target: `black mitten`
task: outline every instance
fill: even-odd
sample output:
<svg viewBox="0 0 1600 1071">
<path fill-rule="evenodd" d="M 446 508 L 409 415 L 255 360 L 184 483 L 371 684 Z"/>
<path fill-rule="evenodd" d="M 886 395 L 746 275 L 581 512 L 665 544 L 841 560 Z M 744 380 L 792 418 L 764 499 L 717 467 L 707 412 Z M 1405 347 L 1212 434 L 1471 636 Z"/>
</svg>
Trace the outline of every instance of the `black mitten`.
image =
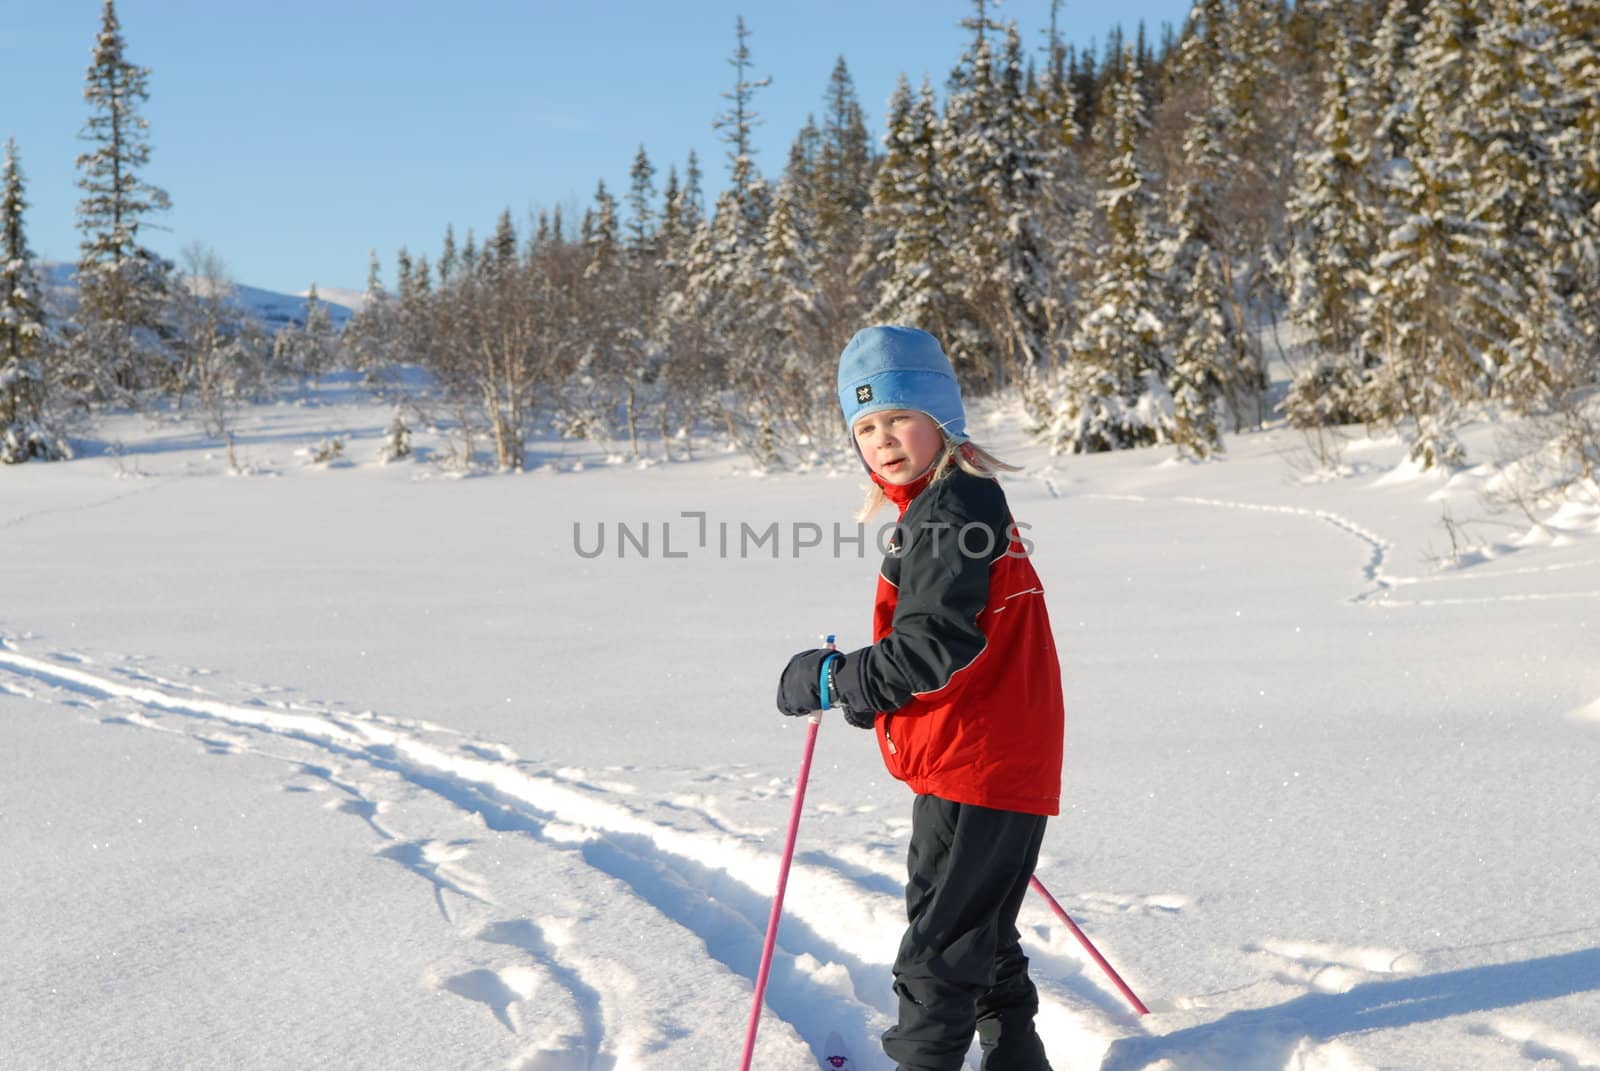
<svg viewBox="0 0 1600 1071">
<path fill-rule="evenodd" d="M 800 652 L 791 658 L 780 676 L 777 695 L 777 707 L 784 715 L 805 716 L 823 709 L 820 694 L 820 674 L 822 665 L 830 660 L 839 660 L 843 657 L 835 650 L 823 648 Z"/>
</svg>

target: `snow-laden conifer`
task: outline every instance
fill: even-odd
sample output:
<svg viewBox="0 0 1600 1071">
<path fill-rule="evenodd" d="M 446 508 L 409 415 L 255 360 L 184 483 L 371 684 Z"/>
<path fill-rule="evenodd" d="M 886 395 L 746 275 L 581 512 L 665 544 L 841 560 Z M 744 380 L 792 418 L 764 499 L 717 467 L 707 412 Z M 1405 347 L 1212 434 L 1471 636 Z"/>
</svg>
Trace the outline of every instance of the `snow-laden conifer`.
<svg viewBox="0 0 1600 1071">
<path fill-rule="evenodd" d="M 1600 0 L 1529 0 L 1559 31 L 1547 47 L 1561 79 L 1562 98 L 1573 111 L 1570 126 L 1555 137 L 1556 152 L 1571 175 L 1579 232 L 1568 257 L 1573 266 L 1572 303 L 1580 318 L 1587 345 L 1586 376 L 1600 379 Z"/>
<path fill-rule="evenodd" d="M 1003 381 L 994 333 L 977 306 L 977 295 L 995 273 L 1002 236 L 993 229 L 992 185 L 997 179 L 1004 153 L 1005 124 L 994 67 L 992 32 L 1002 28 L 987 17 L 985 0 L 974 0 L 976 14 L 962 23 L 972 31 L 972 38 L 949 77 L 945 111 L 937 132 L 936 172 L 945 204 L 947 269 L 949 282 L 945 290 L 942 314 L 944 333 L 941 337 L 959 375 L 972 384 L 993 388 Z"/>
<path fill-rule="evenodd" d="M 278 331 L 273 340 L 273 366 L 278 373 L 313 381 L 341 365 L 344 354 L 342 340 L 333 326 L 330 313 L 319 297 L 316 287 L 313 283 L 306 294 L 303 321 L 286 325 Z"/>
<path fill-rule="evenodd" d="M 396 360 L 395 326 L 391 299 L 382 281 L 380 263 L 375 249 L 369 251 L 369 269 L 362 303 L 343 330 L 343 337 L 356 369 L 366 372 L 370 382 L 377 382 L 384 369 Z M 445 253 L 441 253 L 439 268 L 442 286 L 448 282 L 449 272 L 454 271 L 454 250 L 447 247 L 450 257 L 448 270 Z M 446 239 L 453 247 L 453 236 L 447 231 Z"/>
<path fill-rule="evenodd" d="M 838 57 L 827 87 L 814 179 L 814 211 L 819 248 L 830 262 L 848 262 L 860 242 L 862 215 L 870 201 L 874 161 L 863 108 L 857 97 L 854 81 L 843 56 Z"/>
<path fill-rule="evenodd" d="M 1115 153 L 1098 201 L 1105 215 L 1106 237 L 1097 257 L 1099 269 L 1088 290 L 1088 310 L 1073 339 L 1062 407 L 1050 432 L 1053 448 L 1077 453 L 1102 451 L 1169 441 L 1172 428 L 1171 400 L 1164 383 L 1168 369 L 1163 352 L 1164 321 L 1160 286 L 1152 262 L 1154 244 L 1150 224 L 1154 206 L 1149 178 L 1140 159 L 1140 135 L 1147 126 L 1137 70 L 1130 53 L 1123 57 L 1122 73 L 1111 97 Z"/>
<path fill-rule="evenodd" d="M 1470 152 L 1483 139 L 1475 117 L 1467 112 L 1463 91 L 1472 73 L 1471 48 L 1479 21 L 1467 0 L 1430 0 L 1420 32 L 1406 86 L 1412 106 L 1398 118 L 1406 155 L 1390 162 L 1383 177 L 1384 241 L 1374 262 L 1371 289 L 1374 311 L 1363 346 L 1382 358 L 1364 390 L 1364 408 L 1377 417 L 1401 424 L 1410 440 L 1412 459 L 1425 466 L 1460 463 L 1465 452 L 1454 432 L 1462 420 L 1461 405 L 1486 398 L 1492 382 L 1498 348 L 1510 325 L 1503 278 L 1504 259 L 1491 227 L 1475 214 Z"/>
<path fill-rule="evenodd" d="M 1021 40 L 1014 24 L 1002 27 L 987 19 L 981 2 L 975 17 L 963 23 L 973 29 L 973 39 L 951 76 L 951 91 L 938 141 L 939 167 L 951 229 L 948 245 L 950 284 L 948 342 L 955 365 L 974 383 L 993 388 L 1023 384 L 1032 374 L 1047 346 L 1046 299 L 1050 271 L 1038 220 L 1042 189 L 1047 176 L 1043 161 L 1045 133 L 1027 97 Z"/>
<path fill-rule="evenodd" d="M 26 238 L 24 215 L 26 207 L 24 180 L 14 141 L 8 138 L 0 184 L 0 463 L 10 464 L 34 459 L 55 460 L 71 455 L 50 414 L 53 341 L 47 331 L 44 305 L 33 256 Z"/>
<path fill-rule="evenodd" d="M 1227 245 L 1219 231 L 1221 212 L 1218 198 L 1231 164 L 1220 129 L 1225 117 L 1220 108 L 1212 107 L 1192 114 L 1184 146 L 1184 173 L 1170 225 L 1171 235 L 1160 258 L 1171 316 L 1167 341 L 1171 348 L 1166 385 L 1174 403 L 1172 437 L 1180 452 L 1203 459 L 1222 447 L 1216 410 L 1225 395 L 1233 402 L 1235 431 L 1243 424 L 1239 395 L 1250 392 L 1253 364 L 1238 325 Z"/>
<path fill-rule="evenodd" d="M 863 109 L 848 67 L 841 55 L 835 65 L 824 93 L 822 117 L 806 209 L 815 220 L 815 238 L 819 256 L 816 279 L 821 309 L 819 345 L 837 355 L 852 333 L 864 323 L 875 298 L 865 277 L 870 258 L 862 256 L 869 240 L 865 214 L 871 202 L 875 160 Z"/>
<path fill-rule="evenodd" d="M 1363 136 L 1363 117 L 1355 109 L 1371 99 L 1364 73 L 1357 63 L 1347 28 L 1336 23 L 1329 28 L 1333 37 L 1318 120 L 1309 142 L 1295 157 L 1296 182 L 1286 209 L 1290 246 L 1288 265 L 1288 304 L 1290 316 L 1306 330 L 1318 353 L 1315 359 L 1297 372 L 1284 406 L 1289 421 L 1299 428 L 1359 420 L 1358 394 L 1364 362 L 1359 347 L 1366 312 L 1367 282 L 1378 229 L 1370 169 L 1371 142 Z"/>
<path fill-rule="evenodd" d="M 105 0 L 100 30 L 87 73 L 84 95 L 91 112 L 79 137 L 92 147 L 77 157 L 78 185 L 84 194 L 77 207 L 78 228 L 83 234 L 78 265 L 79 308 L 73 349 L 86 377 L 101 396 L 121 396 L 160 379 L 165 358 L 154 332 L 169 294 L 170 264 L 141 243 L 140 231 L 151 215 L 171 207 L 167 193 L 141 177 L 152 155 L 147 122 L 138 111 L 148 96 L 149 71 L 125 59 L 125 43 L 112 0 Z"/>
<path fill-rule="evenodd" d="M 945 338 L 946 289 L 953 267 L 948 243 L 951 235 L 945 189 L 940 181 L 937 143 L 939 119 L 934 89 L 926 79 L 915 98 L 903 74 L 890 104 L 890 112 L 884 140 L 885 157 L 877 173 L 868 218 L 880 256 L 874 272 L 879 299 L 869 318 L 875 322 L 907 324 Z"/>
<path fill-rule="evenodd" d="M 837 355 L 824 329 L 827 310 L 817 282 L 822 253 L 816 235 L 818 224 L 811 212 L 806 170 L 794 167 L 779 185 L 763 239 L 759 269 L 752 274 L 748 302 L 752 313 L 751 362 L 757 377 L 745 385 L 756 407 L 759 454 L 767 464 L 776 461 L 779 444 L 813 444 L 830 435 L 837 424 L 837 405 L 831 388 L 833 367 Z"/>
<path fill-rule="evenodd" d="M 1492 396 L 1524 413 L 1542 409 L 1557 393 L 1581 359 L 1583 330 L 1573 302 L 1579 270 L 1572 252 L 1590 229 L 1580 203 L 1581 180 L 1561 146 L 1575 126 L 1580 105 L 1566 97 L 1559 65 L 1560 33 L 1541 0 L 1493 0 L 1477 33 L 1465 95 L 1466 113 L 1474 122 L 1467 130 L 1463 150 L 1469 160 L 1470 213 L 1486 228 L 1495 252 L 1504 313 L 1485 324 L 1485 331 L 1496 336 Z"/>
<path fill-rule="evenodd" d="M 630 170 L 630 186 L 627 198 L 629 213 L 627 228 L 627 248 L 633 267 L 638 268 L 656 256 L 657 216 L 653 178 L 656 170 L 641 143 Z"/>
</svg>

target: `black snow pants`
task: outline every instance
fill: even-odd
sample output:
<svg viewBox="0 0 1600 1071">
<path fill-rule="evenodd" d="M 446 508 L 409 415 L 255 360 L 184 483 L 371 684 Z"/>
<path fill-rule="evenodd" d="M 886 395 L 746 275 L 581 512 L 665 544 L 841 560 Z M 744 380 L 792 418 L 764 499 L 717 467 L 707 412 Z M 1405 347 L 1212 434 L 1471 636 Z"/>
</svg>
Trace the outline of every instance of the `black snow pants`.
<svg viewBox="0 0 1600 1071">
<path fill-rule="evenodd" d="M 928 794 L 915 797 L 906 889 L 909 926 L 903 938 L 894 967 L 894 988 L 899 1000 L 899 1023 L 883 1035 L 883 1048 L 902 1071 L 960 1071 L 975 1032 L 981 1043 L 983 1071 L 1049 1071 L 1050 1066 L 1033 1024 L 1038 1005 L 1037 992 L 1028 975 L 1015 922 L 1037 860 L 1046 822 L 1045 817 L 955 803 Z"/>
</svg>

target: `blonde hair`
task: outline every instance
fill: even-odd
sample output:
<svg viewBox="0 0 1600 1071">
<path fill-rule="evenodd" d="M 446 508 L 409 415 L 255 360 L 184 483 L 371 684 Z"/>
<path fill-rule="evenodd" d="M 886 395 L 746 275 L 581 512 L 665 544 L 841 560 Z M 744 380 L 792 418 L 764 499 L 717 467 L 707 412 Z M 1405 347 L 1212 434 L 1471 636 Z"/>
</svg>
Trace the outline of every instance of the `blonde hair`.
<svg viewBox="0 0 1600 1071">
<path fill-rule="evenodd" d="M 983 447 L 968 440 L 953 440 L 944 435 L 945 446 L 940 456 L 933 464 L 930 485 L 946 477 L 956 468 L 976 477 L 996 479 L 1001 472 L 1019 472 L 1021 467 L 1005 462 Z M 886 494 L 876 483 L 869 482 L 866 497 L 855 516 L 856 521 L 865 522 L 888 501 Z"/>
</svg>

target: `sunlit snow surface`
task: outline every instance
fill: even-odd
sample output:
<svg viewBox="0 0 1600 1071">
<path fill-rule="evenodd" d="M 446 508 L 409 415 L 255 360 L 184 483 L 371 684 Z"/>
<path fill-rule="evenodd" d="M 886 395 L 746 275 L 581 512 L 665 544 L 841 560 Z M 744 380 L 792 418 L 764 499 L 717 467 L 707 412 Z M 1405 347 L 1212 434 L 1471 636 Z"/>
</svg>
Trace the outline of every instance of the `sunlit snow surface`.
<svg viewBox="0 0 1600 1071">
<path fill-rule="evenodd" d="M 337 378 L 306 401 L 241 414 L 234 457 L 188 424 L 129 416 L 108 422 L 70 464 L 0 470 L 0 827 L 4 827 L 0 1066 L 731 1068 L 739 1053 L 805 727 L 772 711 L 776 675 L 789 654 L 833 630 L 846 649 L 866 642 L 877 552 L 851 541 L 860 475 L 845 469 L 755 476 L 739 457 L 701 443 L 692 462 L 640 465 L 578 443 L 539 442 L 525 475 L 452 475 L 444 436 L 417 429 L 421 460 L 375 460 L 393 410 Z M 1176 464 L 1165 450 L 1054 460 L 997 416 L 974 418 L 973 433 L 1028 469 L 1005 483 L 1047 589 L 1069 700 L 1065 811 L 1049 830 L 1038 874 L 1155 1012 L 1137 1021 L 1041 902 L 1026 904 L 1021 925 L 1043 1000 L 1039 1023 L 1057 1069 L 1600 1068 L 1600 538 L 1581 504 L 1560 512 L 1547 539 L 1510 517 L 1477 526 L 1482 541 L 1454 554 L 1440 514 L 1473 519 L 1488 474 L 1408 475 L 1397 441 L 1353 443 L 1338 473 L 1307 477 L 1300 436 L 1280 430 L 1230 439 L 1225 463 Z M 910 794 L 884 774 L 870 737 L 830 717 L 822 728 L 755 1066 L 808 1069 L 836 1031 L 861 1069 L 887 1067 L 874 1039 L 888 1024 Z M 304 449 L 336 435 L 345 459 L 312 466 Z"/>
</svg>

